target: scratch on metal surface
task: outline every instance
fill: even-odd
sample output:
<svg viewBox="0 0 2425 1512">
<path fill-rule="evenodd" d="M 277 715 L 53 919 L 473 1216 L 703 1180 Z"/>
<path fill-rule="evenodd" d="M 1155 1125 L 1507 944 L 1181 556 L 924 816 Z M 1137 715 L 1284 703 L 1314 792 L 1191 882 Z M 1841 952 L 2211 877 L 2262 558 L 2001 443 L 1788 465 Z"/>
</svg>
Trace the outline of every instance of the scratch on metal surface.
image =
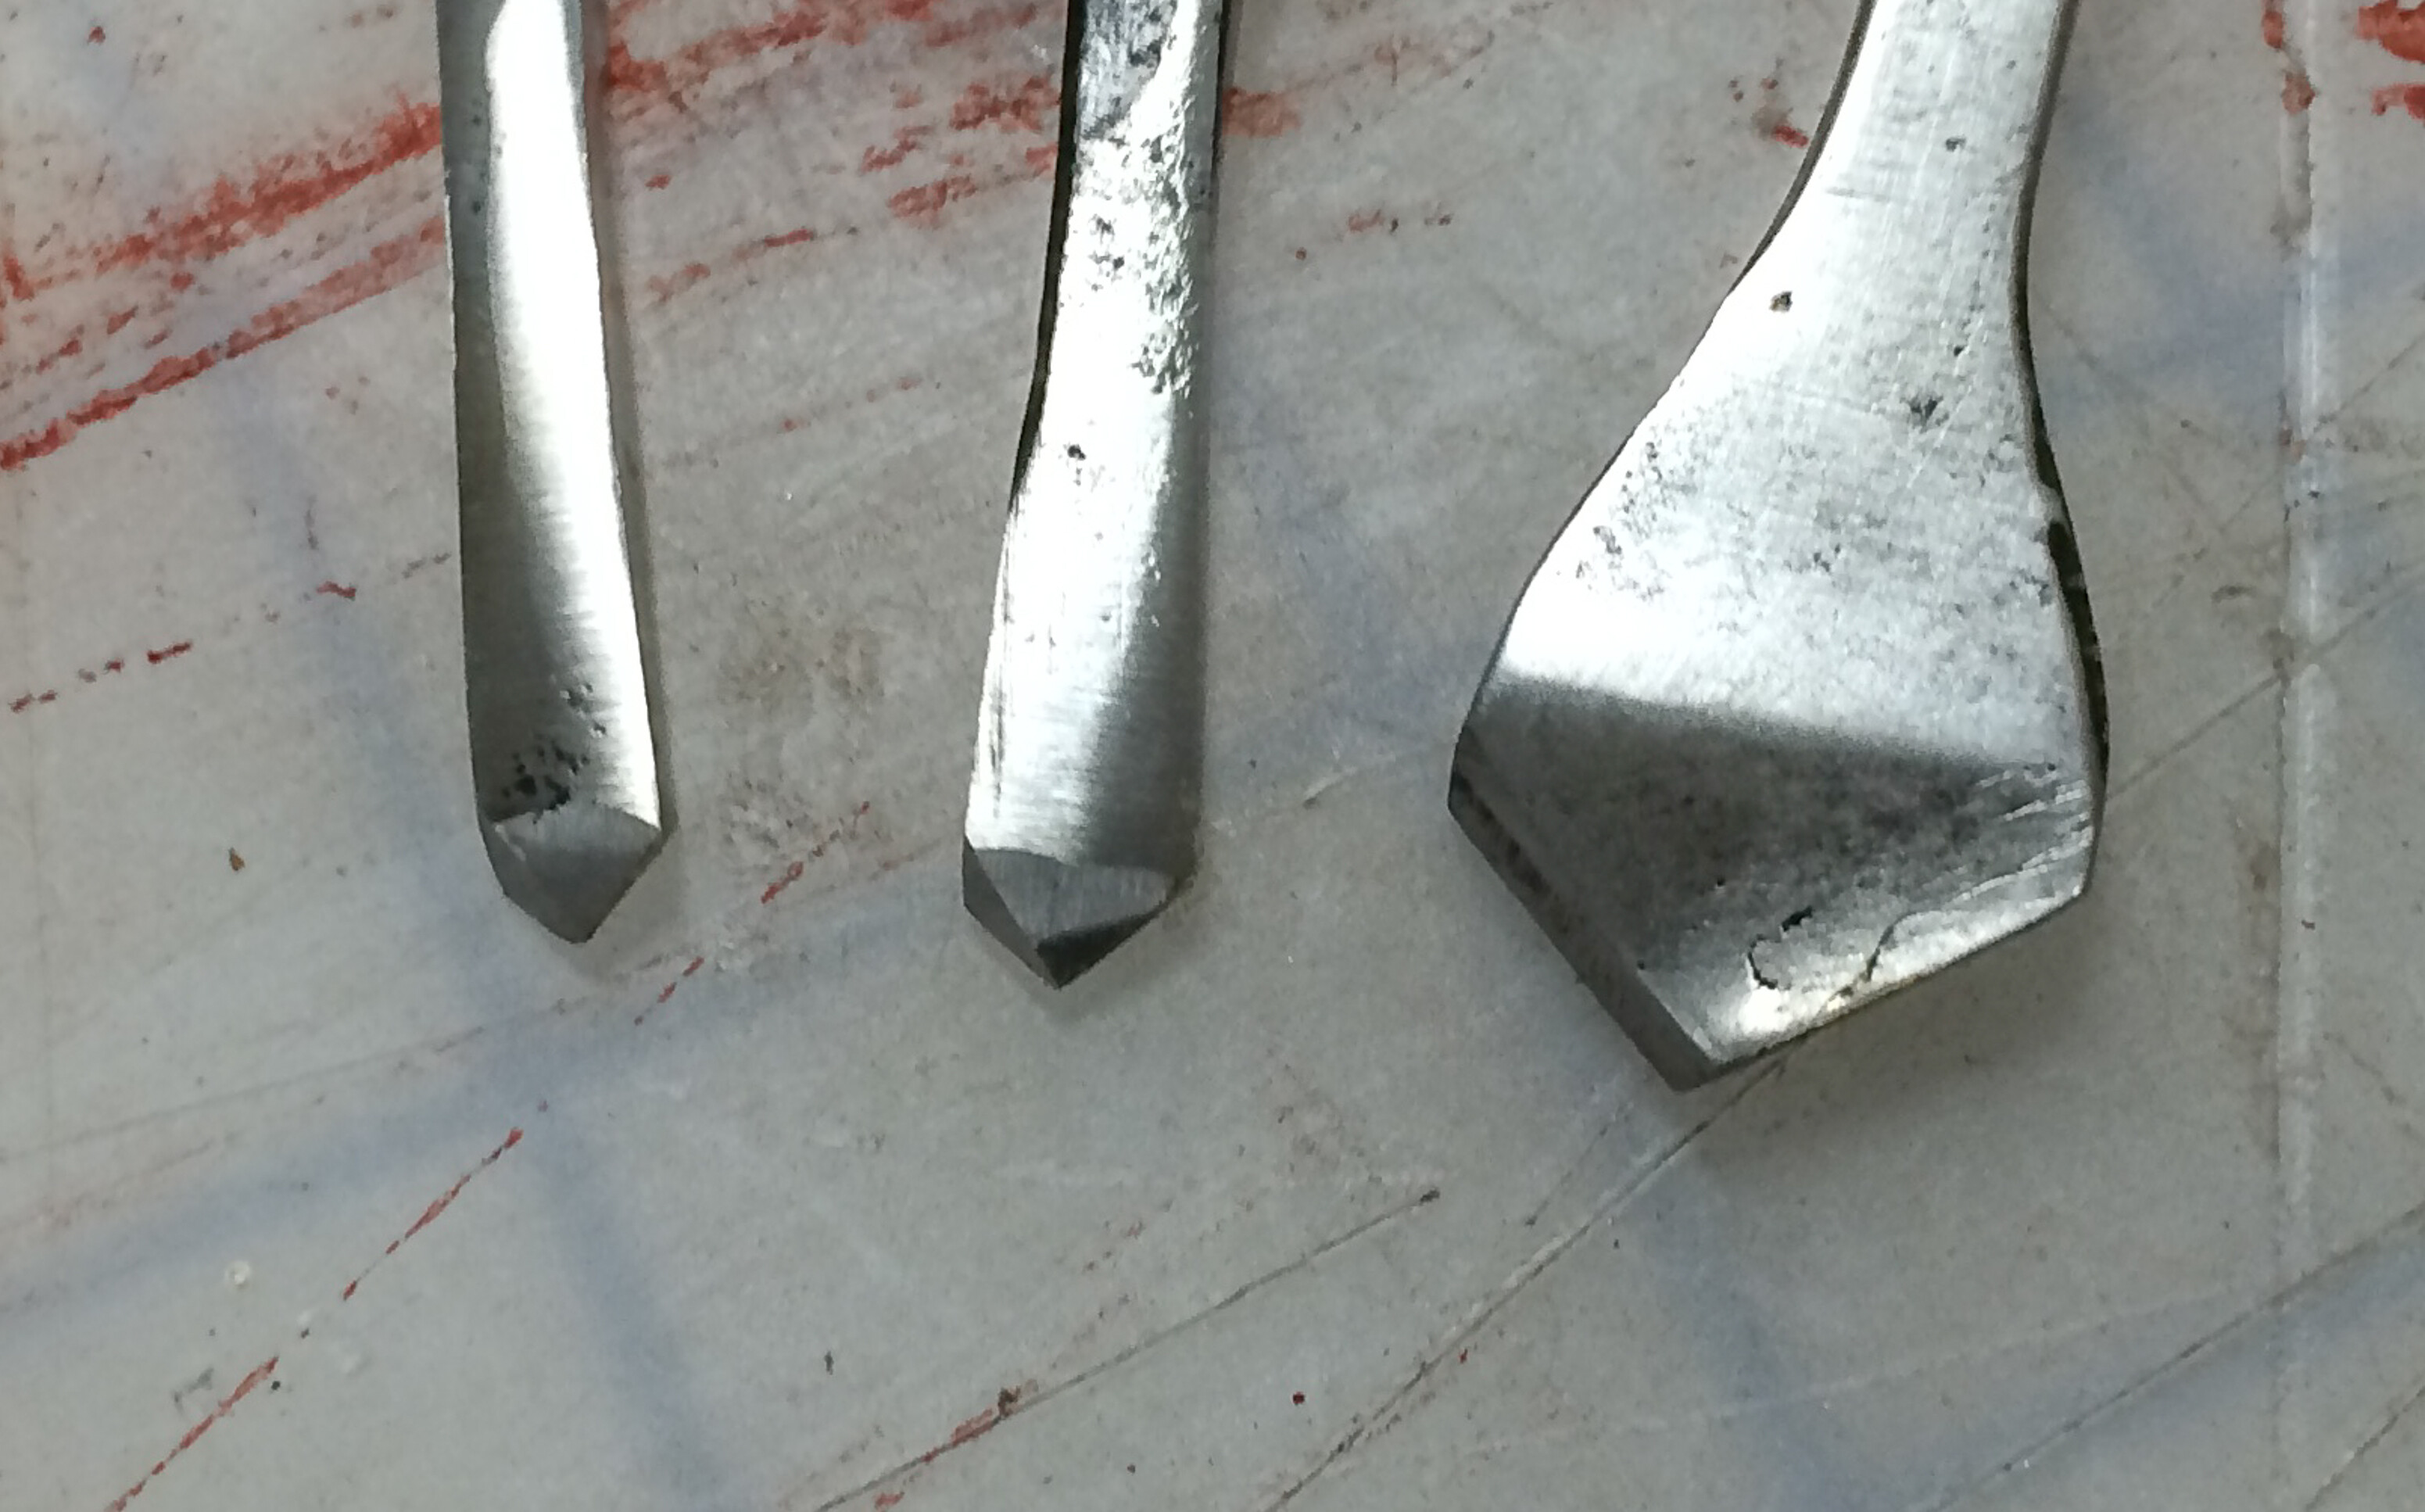
<svg viewBox="0 0 2425 1512">
<path fill-rule="evenodd" d="M 1951 1512 L 2032 1468 L 2058 1448 L 2116 1417 L 2125 1408 L 2178 1377 L 2252 1324 L 2276 1317 L 2347 1268 L 2405 1240 L 2425 1238 L 2425 1203 L 2419 1203 L 2367 1237 L 2337 1253 L 2143 1373 L 1978 1477 L 1932 1501 L 1915 1504 L 1908 1512 Z"/>
<path fill-rule="evenodd" d="M 567 995 L 542 1006 L 506 1012 L 469 1031 L 450 1030 L 293 1075 L 248 1084 L 71 1134 L 64 1138 L 48 1135 L 40 1146 L 0 1155 L 0 1169 L 35 1155 L 53 1159 L 62 1153 L 198 1112 L 241 1106 L 267 1094 L 319 1084 L 341 1085 L 370 1066 L 393 1063 L 400 1055 L 439 1054 L 489 1032 L 552 1016 L 570 1015 L 646 986 L 668 965 L 668 957 L 660 955 L 585 991 Z M 772 926 L 731 927 L 760 915 L 754 893 L 749 905 L 707 922 L 717 941 L 706 954 L 728 970 L 746 971 L 781 938 Z M 912 844 L 877 861 L 864 873 L 815 892 L 816 899 L 841 894 L 934 856 L 950 844 L 956 855 L 956 835 L 944 832 Z"/>
<path fill-rule="evenodd" d="M 1438 1188 L 1430 1188 L 1402 1198 L 1333 1237 L 1318 1243 L 1290 1262 L 1253 1278 L 1207 1307 L 1152 1333 L 1106 1359 L 1050 1386 L 1004 1391 L 992 1407 L 957 1425 L 948 1439 L 816 1504 L 811 1512 L 834 1512 L 873 1492 L 891 1492 L 916 1472 L 993 1431 L 1015 1413 L 1023 1414 L 1101 1378 L 1159 1347 L 1209 1323 L 1281 1280 L 1305 1271 L 1373 1232 L 1438 1199 Z"/>
<path fill-rule="evenodd" d="M 2425 563 L 2411 564 L 2384 585 L 2367 605 L 2327 633 L 2313 625 L 2305 639 L 2295 639 L 2281 663 L 2257 683 L 2227 698 L 2219 708 L 2112 785 L 2107 802 L 2114 803 L 2144 784 L 2198 746 L 2235 715 L 2266 697 L 2294 689 L 2341 646 L 2402 604 L 2419 588 L 2425 588 Z M 2326 612 L 2319 605 L 2310 611 L 2320 618 Z M 2303 611 L 2288 610 L 2293 619 L 2304 618 Z M 2293 571 L 2298 571 L 2294 549 Z M 2286 762 L 2291 753 L 2286 747 Z"/>
<path fill-rule="evenodd" d="M 1724 1425 L 1769 1411 L 1834 1401 L 1892 1387 L 1938 1373 L 1975 1366 L 2027 1350 L 2040 1350 L 2104 1333 L 2116 1326 L 2144 1320 L 2173 1310 L 2224 1301 L 2240 1289 L 2217 1287 L 2141 1306 L 2074 1318 L 1970 1346 L 1889 1361 L 1872 1369 L 1801 1384 L 1787 1390 L 1756 1393 L 1666 1416 L 1639 1415 L 1611 1423 L 1578 1424 L 1557 1432 L 1493 1441 L 1458 1450 L 1459 1457 L 1487 1457 L 1498 1449 L 1530 1443 L 1557 1441 L 1588 1434 L 1603 1439 L 1618 1435 L 1658 1436 Z"/>
<path fill-rule="evenodd" d="M 39 693 L 28 689 L 0 706 L 11 714 L 24 714 L 58 703 L 62 693 L 75 686 L 91 687 L 119 678 L 138 665 L 156 668 L 193 652 L 204 636 L 187 635 L 164 645 L 111 656 L 79 667 Z M 332 579 L 247 614 L 229 615 L 210 635 L 225 635 L 253 621 L 270 624 L 281 623 L 288 608 L 312 607 L 319 601 L 331 599 L 349 603 L 359 600 L 361 584 L 339 584 Z M 442 552 L 407 563 L 387 574 L 387 585 L 407 581 L 427 568 L 451 560 L 451 553 Z"/>
<path fill-rule="evenodd" d="M 2360 1465 L 2398 1429 L 2425 1399 L 2425 1380 L 2420 1380 L 2417 1387 L 2386 1414 L 2376 1428 L 2354 1448 L 2305 1505 L 2305 1512 L 2317 1512 Z"/>
<path fill-rule="evenodd" d="M 344 1286 L 340 1294 L 340 1301 L 351 1301 L 365 1279 L 408 1242 L 424 1231 L 448 1209 L 473 1181 L 522 1141 L 525 1132 L 517 1126 L 511 1130 L 503 1142 L 459 1178 L 448 1190 L 433 1200 L 401 1235 L 390 1243 L 377 1260 Z"/>
<path fill-rule="evenodd" d="M 2323 650 L 2326 589 L 2312 506 L 2322 496 L 2321 456 L 2313 442 L 2321 428 L 2325 388 L 2322 273 L 2315 229 L 2316 146 L 2310 112 L 2283 115 L 2280 214 L 2284 257 L 2283 506 L 2287 525 L 2282 635 L 2288 654 L 2281 716 L 2278 876 L 2281 879 L 2274 960 L 2276 1008 L 2272 1063 L 2276 1116 L 2275 1274 L 2280 1280 L 2314 1270 L 2313 1200 L 2321 961 L 2312 929 L 2319 905 L 2318 844 L 2327 798 L 2329 692 L 2316 666 Z M 2297 1331 L 2287 1327 L 2275 1343 L 2272 1405 L 2274 1504 L 2285 1504 L 2288 1467 L 2301 1460 L 2289 1428 Z M 2321 21 L 2319 0 L 2299 0 L 2278 29 L 2268 20 L 2265 38 L 2279 44 L 2293 71 L 2311 80 Z"/>
<path fill-rule="evenodd" d="M 1673 1168 L 1693 1145 L 1782 1072 L 1785 1056 L 1752 1073 L 1634 1174 L 1606 1193 L 1581 1220 L 1549 1241 L 1496 1288 L 1469 1308 L 1458 1323 L 1442 1335 L 1405 1378 L 1370 1410 L 1357 1416 L 1355 1427 L 1300 1474 L 1258 1506 L 1258 1512 L 1277 1512 L 1290 1505 L 1365 1443 L 1394 1427 L 1403 1419 L 1416 1394 L 1448 1359 L 1463 1356 L 1469 1340 L 1596 1228 L 1617 1217 Z"/>
</svg>

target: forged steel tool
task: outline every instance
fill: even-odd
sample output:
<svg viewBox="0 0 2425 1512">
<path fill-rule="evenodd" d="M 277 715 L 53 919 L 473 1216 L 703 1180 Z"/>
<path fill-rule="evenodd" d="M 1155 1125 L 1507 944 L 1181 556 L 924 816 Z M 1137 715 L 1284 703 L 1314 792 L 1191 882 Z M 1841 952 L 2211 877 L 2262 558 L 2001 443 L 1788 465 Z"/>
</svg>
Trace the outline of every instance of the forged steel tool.
<svg viewBox="0 0 2425 1512">
<path fill-rule="evenodd" d="M 965 831 L 964 893 L 970 911 L 1039 976 L 1062 986 L 1095 964 L 1166 907 L 1194 867 L 1202 720 L 1201 547 L 1205 475 L 1198 387 L 1199 323 L 1209 256 L 1222 9 L 1221 0 L 1073 0 L 1037 371 L 1012 484 Z"/>
<path fill-rule="evenodd" d="M 1465 828 L 1660 1071 L 1678 1086 L 1701 1082 L 2046 918 L 2084 891 L 2101 814 L 2105 721 L 2087 607 L 2036 398 L 2023 296 L 2028 227 L 2039 153 L 2069 19 L 2069 0 L 1871 0 L 1862 9 L 1844 76 L 1795 194 L 1680 376 L 1625 446 L 1535 572 L 1482 684 L 1455 754 L 1450 805 Z"/>
<path fill-rule="evenodd" d="M 600 57 L 582 0 L 442 0 L 437 10 L 456 338 L 461 559 L 472 760 L 480 828 L 505 893 L 549 929 L 576 942 L 591 936 L 661 847 L 666 832 L 624 506 L 636 475 L 617 412 L 618 353 L 593 207 L 586 121 Z"/>
</svg>

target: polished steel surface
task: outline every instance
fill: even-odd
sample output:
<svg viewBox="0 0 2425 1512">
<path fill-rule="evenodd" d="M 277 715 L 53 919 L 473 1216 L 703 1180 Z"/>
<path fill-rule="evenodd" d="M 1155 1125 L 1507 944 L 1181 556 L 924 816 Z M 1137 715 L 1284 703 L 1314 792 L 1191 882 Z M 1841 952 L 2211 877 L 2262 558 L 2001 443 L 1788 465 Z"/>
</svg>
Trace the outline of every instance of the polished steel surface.
<svg viewBox="0 0 2425 1512">
<path fill-rule="evenodd" d="M 1208 263 L 1222 6 L 1217 0 L 1080 0 L 1072 8 L 1056 198 L 1037 376 L 1013 480 L 965 831 L 964 883 L 969 909 L 1032 969 L 1057 986 L 1084 972 L 1164 909 L 1194 867 L 1201 742 L 1201 564 L 1205 468 L 1198 382 L 1200 316 Z"/>
<path fill-rule="evenodd" d="M 2099 823 L 2105 754 L 2094 646 L 2033 384 L 2023 296 L 2030 200 L 2069 17 L 2064 0 L 1874 0 L 1859 21 L 1846 75 L 1797 192 L 1678 378 L 1627 443 L 1535 573 L 1480 690 L 1455 755 L 1450 803 L 1469 832 L 1664 1076 L 1688 1086 L 1789 1040 L 2048 916 L 2084 890 Z"/>
<path fill-rule="evenodd" d="M 575 941 L 591 936 L 661 846 L 666 832 L 624 506 L 634 475 L 617 419 L 612 331 L 592 201 L 587 129 L 597 29 L 578 0 L 441 0 L 438 12 L 450 249 L 454 282 L 462 583 L 473 770 L 481 831 L 505 893 L 552 931 Z"/>
</svg>

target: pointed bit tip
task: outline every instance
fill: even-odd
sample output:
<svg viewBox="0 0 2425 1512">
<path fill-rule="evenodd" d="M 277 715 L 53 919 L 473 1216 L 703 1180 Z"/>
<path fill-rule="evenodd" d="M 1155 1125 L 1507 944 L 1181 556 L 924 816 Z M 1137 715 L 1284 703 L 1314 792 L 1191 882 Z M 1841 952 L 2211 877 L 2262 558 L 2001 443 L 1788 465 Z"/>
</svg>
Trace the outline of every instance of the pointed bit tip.
<svg viewBox="0 0 2425 1512">
<path fill-rule="evenodd" d="M 1032 971 L 1052 987 L 1063 988 L 1092 968 L 1161 913 L 1176 894 L 1180 878 L 1150 868 L 1068 862 L 1021 851 L 977 848 L 964 845 L 964 898 L 971 914 Z"/>
<path fill-rule="evenodd" d="M 576 945 L 591 939 L 661 850 L 666 837 L 662 826 L 620 809 L 586 798 L 546 810 L 482 819 L 480 827 L 496 876 L 507 897 L 550 931 Z"/>
</svg>

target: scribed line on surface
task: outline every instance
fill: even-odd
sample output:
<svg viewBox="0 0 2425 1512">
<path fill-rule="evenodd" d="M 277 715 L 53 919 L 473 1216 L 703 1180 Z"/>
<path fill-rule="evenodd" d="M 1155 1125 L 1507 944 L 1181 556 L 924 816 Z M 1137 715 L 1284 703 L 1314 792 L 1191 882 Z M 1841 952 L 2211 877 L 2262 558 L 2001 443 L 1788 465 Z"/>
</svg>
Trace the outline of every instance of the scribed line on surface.
<svg viewBox="0 0 2425 1512">
<path fill-rule="evenodd" d="M 1309 1468 L 1259 1505 L 1256 1512 L 1281 1512 L 1364 1443 L 1393 1427 L 1425 1382 L 1503 1310 L 1596 1228 L 1614 1219 L 1670 1171 L 1694 1145 L 1759 1089 L 1776 1080 L 1790 1057 L 1782 1057 L 1753 1073 L 1632 1175 L 1607 1192 L 1579 1222 L 1553 1237 L 1484 1298 L 1433 1345 L 1410 1375 L 1370 1411 L 1360 1415 L 1355 1426 Z"/>
<path fill-rule="evenodd" d="M 351 1301 L 365 1279 L 408 1242 L 424 1231 L 448 1209 L 473 1181 L 522 1141 L 525 1131 L 516 1126 L 508 1134 L 504 1141 L 463 1175 L 445 1192 L 432 1201 L 403 1233 L 388 1245 L 382 1254 L 341 1289 L 340 1301 Z"/>
<path fill-rule="evenodd" d="M 812 1512 L 833 1512 L 872 1492 L 882 1492 L 945 1456 L 991 1432 L 1015 1414 L 1023 1414 L 1087 1385 L 1168 1342 L 1209 1323 L 1276 1283 L 1306 1270 L 1378 1230 L 1438 1199 L 1438 1188 L 1426 1188 L 1422 1193 L 1405 1198 L 1283 1264 L 1253 1278 L 1207 1307 L 1132 1343 L 1106 1359 L 1052 1385 L 1025 1391 L 1004 1391 L 994 1406 L 957 1425 L 945 1440 L 815 1504 Z M 896 1504 L 899 1495 L 888 1502 L 879 1494 L 877 1505 Z"/>
<path fill-rule="evenodd" d="M 2249 1325 L 2276 1316 L 2340 1272 L 2403 1239 L 2425 1236 L 2425 1203 L 2418 1204 L 2367 1237 L 2328 1259 L 2138 1375 L 1981 1475 L 1935 1500 L 1917 1504 L 1908 1512 L 1951 1512 L 2015 1476 L 2026 1472 L 2054 1449 L 2116 1416 L 2130 1405 L 2184 1374 Z"/>
<path fill-rule="evenodd" d="M 107 1512 L 121 1512 L 176 1460 L 239 1406 L 274 1374 L 281 1360 L 275 1355 L 254 1368 L 205 1415 L 186 1431 L 183 1438 L 138 1480 L 108 1504 Z"/>
</svg>

